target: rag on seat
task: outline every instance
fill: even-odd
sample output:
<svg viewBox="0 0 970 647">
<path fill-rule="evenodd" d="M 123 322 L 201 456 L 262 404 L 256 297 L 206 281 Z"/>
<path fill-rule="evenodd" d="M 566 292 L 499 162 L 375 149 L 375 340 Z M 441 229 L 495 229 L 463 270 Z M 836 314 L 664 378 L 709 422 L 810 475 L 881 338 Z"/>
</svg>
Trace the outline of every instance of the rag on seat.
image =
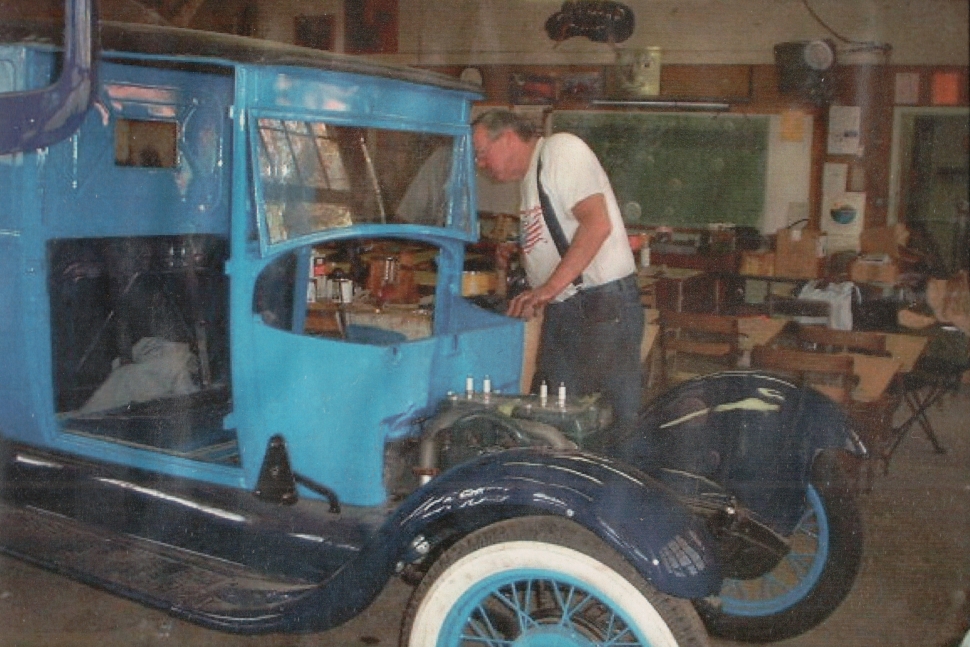
<svg viewBox="0 0 970 647">
<path fill-rule="evenodd" d="M 167 396 L 186 395 L 199 390 L 194 378 L 198 369 L 198 359 L 191 351 L 187 343 L 173 342 L 154 337 L 146 337 L 139 340 L 132 348 L 133 363 L 122 365 L 118 359 L 114 360 L 112 373 L 80 409 L 80 413 L 93 413 L 121 407 L 133 402 L 143 402 Z"/>
</svg>

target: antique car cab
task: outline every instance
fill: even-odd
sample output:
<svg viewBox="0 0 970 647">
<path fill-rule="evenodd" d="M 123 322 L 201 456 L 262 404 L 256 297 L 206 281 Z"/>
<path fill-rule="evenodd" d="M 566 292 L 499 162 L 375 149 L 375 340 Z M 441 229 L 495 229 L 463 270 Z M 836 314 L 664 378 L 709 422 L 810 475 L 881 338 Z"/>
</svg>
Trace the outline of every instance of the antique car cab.
<svg viewBox="0 0 970 647">
<path fill-rule="evenodd" d="M 0 102 L 23 119 L 0 121 L 8 132 L 0 157 L 0 300 L 0 358 L 6 373 L 0 386 L 1 550 L 208 626 L 243 633 L 327 629 L 359 613 L 395 574 L 406 571 L 422 576 L 401 634 L 403 644 L 459 645 L 466 631 L 493 631 L 496 637 L 555 634 L 576 644 L 602 644 L 628 633 L 640 644 L 701 644 L 706 638 L 688 599 L 714 594 L 721 582 L 707 529 L 668 489 L 612 459 L 579 451 L 570 442 L 517 442 L 507 451 L 470 451 L 446 467 L 422 461 L 427 419 L 440 419 L 441 404 L 519 391 L 524 325 L 462 297 L 466 245 L 478 237 L 469 118 L 477 87 L 437 74 L 236 37 L 131 25 L 101 24 L 100 43 L 76 39 L 92 15 L 85 1 L 68 2 L 68 38 L 28 39 L 8 29 L 0 46 Z M 59 96 L 67 128 L 40 138 L 28 133 L 41 109 Z M 44 94 L 61 74 L 89 92 Z M 561 605 L 566 588 L 589 602 L 572 608 Z M 508 624 L 509 606 L 535 622 Z M 580 630 L 598 642 L 574 642 Z"/>
</svg>

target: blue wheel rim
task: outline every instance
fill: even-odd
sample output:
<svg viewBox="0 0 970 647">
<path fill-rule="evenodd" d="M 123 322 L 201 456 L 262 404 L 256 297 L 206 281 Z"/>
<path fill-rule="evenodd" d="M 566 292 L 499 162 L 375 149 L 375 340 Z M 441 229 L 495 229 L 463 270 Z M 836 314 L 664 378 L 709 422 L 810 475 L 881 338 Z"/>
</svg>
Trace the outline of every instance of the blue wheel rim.
<svg viewBox="0 0 970 647">
<path fill-rule="evenodd" d="M 519 569 L 505 572 L 480 580 L 468 589 L 450 610 L 442 626 L 438 642 L 439 647 L 477 646 L 490 647 L 649 647 L 649 643 L 617 604 L 594 588 L 562 573 L 544 570 Z M 544 598 L 545 605 L 536 604 Z"/>
<path fill-rule="evenodd" d="M 724 582 L 720 595 L 722 613 L 735 616 L 758 617 L 773 615 L 791 607 L 805 598 L 816 586 L 828 560 L 830 543 L 830 529 L 822 501 L 816 489 L 809 484 L 806 494 L 806 509 L 792 535 L 792 550 L 775 569 L 759 578 L 745 581 L 728 579 Z"/>
</svg>

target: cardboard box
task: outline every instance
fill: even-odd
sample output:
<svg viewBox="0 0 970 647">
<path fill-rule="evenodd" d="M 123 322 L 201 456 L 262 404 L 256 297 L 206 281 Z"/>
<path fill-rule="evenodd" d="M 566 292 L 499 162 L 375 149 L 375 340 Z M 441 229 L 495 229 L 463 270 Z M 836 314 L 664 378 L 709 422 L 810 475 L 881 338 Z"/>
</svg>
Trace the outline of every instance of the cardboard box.
<svg viewBox="0 0 970 647">
<path fill-rule="evenodd" d="M 899 273 L 897 263 L 886 254 L 881 258 L 875 258 L 859 257 L 850 264 L 850 279 L 856 283 L 872 283 L 895 284 Z"/>
<path fill-rule="evenodd" d="M 776 249 L 774 265 L 774 275 L 779 277 L 813 279 L 819 276 L 822 258 L 820 253 L 822 242 L 822 234 L 819 230 L 801 229 L 797 230 L 783 229 L 778 232 L 776 238 Z"/>
<path fill-rule="evenodd" d="M 903 223 L 888 227 L 877 227 L 865 229 L 860 233 L 860 248 L 862 254 L 886 254 L 894 259 L 899 258 L 899 249 L 906 246 L 909 238 L 909 232 Z"/>
<path fill-rule="evenodd" d="M 774 276 L 775 268 L 775 253 L 771 252 L 762 252 L 746 251 L 742 252 L 739 271 L 740 274 L 752 276 Z"/>
</svg>

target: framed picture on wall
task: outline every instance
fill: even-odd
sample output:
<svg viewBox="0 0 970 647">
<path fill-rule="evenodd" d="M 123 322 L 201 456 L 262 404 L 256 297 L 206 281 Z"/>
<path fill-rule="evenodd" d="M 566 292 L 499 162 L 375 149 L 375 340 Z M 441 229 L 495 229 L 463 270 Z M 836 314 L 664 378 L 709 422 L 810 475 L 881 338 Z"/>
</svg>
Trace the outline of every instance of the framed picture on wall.
<svg viewBox="0 0 970 647">
<path fill-rule="evenodd" d="M 602 74 L 598 72 L 588 72 L 563 75 L 560 82 L 559 101 L 599 99 L 603 97 L 604 84 Z"/>
<path fill-rule="evenodd" d="M 333 51 L 335 46 L 335 19 L 333 15 L 327 14 L 320 15 L 299 15 L 294 18 L 294 43 L 299 46 L 309 47 L 322 50 Z"/>
<path fill-rule="evenodd" d="M 557 98 L 557 81 L 556 77 L 549 75 L 514 73 L 509 77 L 509 101 L 514 104 L 553 104 Z"/>
<path fill-rule="evenodd" d="M 351 54 L 382 54 L 398 52 L 399 0 L 345 0 L 344 4 L 345 32 L 345 51 Z"/>
</svg>

